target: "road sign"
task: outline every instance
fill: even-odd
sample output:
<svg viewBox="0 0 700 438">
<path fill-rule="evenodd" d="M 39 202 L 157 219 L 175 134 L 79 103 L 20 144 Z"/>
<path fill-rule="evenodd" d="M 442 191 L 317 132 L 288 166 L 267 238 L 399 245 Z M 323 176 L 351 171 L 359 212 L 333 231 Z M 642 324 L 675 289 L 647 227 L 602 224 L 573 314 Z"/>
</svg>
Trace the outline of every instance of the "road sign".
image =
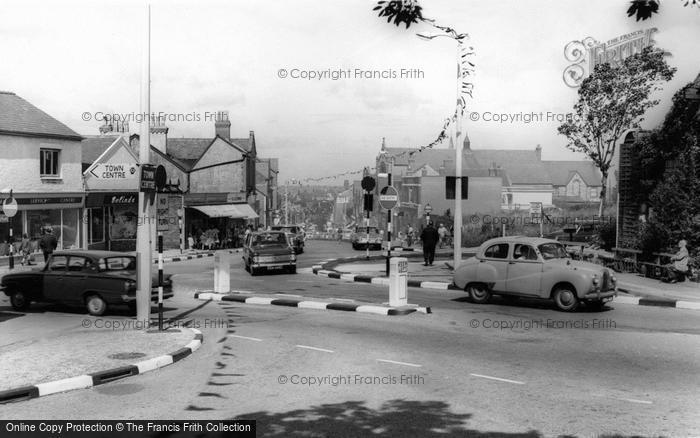
<svg viewBox="0 0 700 438">
<path fill-rule="evenodd" d="M 381 207 L 388 210 L 393 208 L 397 205 L 398 201 L 398 192 L 394 187 L 390 186 L 386 186 L 380 190 L 379 199 L 379 203 Z"/>
<path fill-rule="evenodd" d="M 530 202 L 530 214 L 534 216 L 535 215 L 540 215 L 542 211 L 542 203 L 540 202 Z"/>
<path fill-rule="evenodd" d="M 3 203 L 3 211 L 4 215 L 10 218 L 14 217 L 16 214 L 18 209 L 16 200 L 13 198 L 7 198 Z"/>
<path fill-rule="evenodd" d="M 361 187 L 365 190 L 368 191 L 372 191 L 375 187 L 376 183 L 374 178 L 370 176 L 366 176 L 362 179 L 361 183 Z"/>
<path fill-rule="evenodd" d="M 89 171 L 96 179 L 106 179 L 129 180 L 134 179 L 138 177 L 137 168 L 136 164 L 123 164 L 101 163 L 97 163 L 93 169 Z"/>
<path fill-rule="evenodd" d="M 156 172 L 156 166 L 149 164 L 142 164 L 141 166 L 140 191 L 143 192 L 155 192 L 156 190 L 155 176 Z"/>
<path fill-rule="evenodd" d="M 369 212 L 373 211 L 373 194 L 371 193 L 365 193 L 364 195 L 363 208 L 364 210 Z"/>
</svg>

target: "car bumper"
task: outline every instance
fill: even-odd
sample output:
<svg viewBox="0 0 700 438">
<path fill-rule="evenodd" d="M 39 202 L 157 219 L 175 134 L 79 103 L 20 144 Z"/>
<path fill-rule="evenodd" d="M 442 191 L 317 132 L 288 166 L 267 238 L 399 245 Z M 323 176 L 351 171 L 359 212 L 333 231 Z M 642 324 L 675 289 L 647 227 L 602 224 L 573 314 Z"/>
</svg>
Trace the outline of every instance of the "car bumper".
<svg viewBox="0 0 700 438">
<path fill-rule="evenodd" d="M 127 304 L 132 303 L 136 301 L 136 295 L 121 295 L 122 301 Z M 153 288 L 151 292 L 151 302 L 158 302 L 158 292 L 157 288 Z M 172 298 L 174 294 L 171 289 L 165 290 L 164 288 L 163 293 L 163 299 L 167 299 Z"/>
<path fill-rule="evenodd" d="M 617 294 L 616 288 L 612 290 L 604 291 L 589 292 L 581 298 L 587 301 L 602 300 L 606 300 L 608 301 L 613 299 Z"/>
<path fill-rule="evenodd" d="M 288 261 L 284 262 L 264 262 L 254 263 L 250 265 L 254 268 L 269 268 L 296 266 L 296 261 Z"/>
</svg>

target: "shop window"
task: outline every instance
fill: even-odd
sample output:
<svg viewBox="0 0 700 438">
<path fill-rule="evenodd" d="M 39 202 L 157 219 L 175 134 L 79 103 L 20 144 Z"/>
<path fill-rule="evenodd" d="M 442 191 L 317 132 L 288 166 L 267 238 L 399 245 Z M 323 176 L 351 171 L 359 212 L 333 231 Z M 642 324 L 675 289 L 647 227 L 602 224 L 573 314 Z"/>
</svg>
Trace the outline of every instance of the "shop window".
<svg viewBox="0 0 700 438">
<path fill-rule="evenodd" d="M 59 160 L 60 150 L 54 149 L 45 149 L 41 148 L 40 151 L 40 175 L 43 177 L 54 177 L 59 176 Z"/>
<path fill-rule="evenodd" d="M 43 231 L 47 228 L 51 228 L 53 234 L 56 238 L 59 244 L 59 248 L 62 248 L 61 243 L 62 231 L 62 223 L 61 214 L 62 210 L 58 209 L 53 209 L 51 210 L 30 210 L 26 212 L 27 224 L 27 228 L 29 236 L 32 240 L 40 239 L 43 234 Z"/>
<path fill-rule="evenodd" d="M 88 211 L 88 234 L 89 244 L 102 243 L 105 239 L 105 228 L 104 211 L 102 207 L 97 208 L 90 208 Z"/>
</svg>

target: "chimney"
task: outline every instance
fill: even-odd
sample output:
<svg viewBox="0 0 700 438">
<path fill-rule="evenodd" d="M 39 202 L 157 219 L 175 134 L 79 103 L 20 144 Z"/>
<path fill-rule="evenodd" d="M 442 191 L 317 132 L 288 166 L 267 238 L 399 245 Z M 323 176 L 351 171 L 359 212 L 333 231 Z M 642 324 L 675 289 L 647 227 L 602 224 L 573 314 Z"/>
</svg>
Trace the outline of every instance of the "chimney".
<svg viewBox="0 0 700 438">
<path fill-rule="evenodd" d="M 153 146 L 161 152 L 165 154 L 166 153 L 168 128 L 165 124 L 165 116 L 161 116 L 159 117 L 152 117 L 151 120 L 150 133 L 150 137 L 151 145 Z"/>
<path fill-rule="evenodd" d="M 537 159 L 541 161 L 541 153 L 542 149 L 540 145 L 538 144 L 535 150 L 536 152 Z"/>
<path fill-rule="evenodd" d="M 99 127 L 100 135 L 128 135 L 129 131 L 129 125 L 128 121 L 114 120 L 109 117 L 105 115 L 103 120 L 104 124 Z"/>
<path fill-rule="evenodd" d="M 229 116 L 228 111 L 219 111 L 216 113 L 215 126 L 215 134 L 227 140 L 227 141 L 231 138 L 230 131 L 231 124 L 229 120 Z"/>
</svg>

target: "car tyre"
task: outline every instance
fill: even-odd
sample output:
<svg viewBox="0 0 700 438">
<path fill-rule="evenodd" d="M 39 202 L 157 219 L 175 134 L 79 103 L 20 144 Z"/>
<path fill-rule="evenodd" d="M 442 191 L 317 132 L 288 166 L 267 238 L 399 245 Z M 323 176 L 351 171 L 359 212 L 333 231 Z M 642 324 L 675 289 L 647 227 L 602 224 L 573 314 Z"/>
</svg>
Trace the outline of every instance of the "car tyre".
<svg viewBox="0 0 700 438">
<path fill-rule="evenodd" d="M 295 274 L 297 273 L 296 266 L 290 266 L 287 268 L 287 272 L 291 274 Z"/>
<path fill-rule="evenodd" d="M 255 276 L 259 275 L 260 271 L 260 270 L 251 266 L 249 271 L 251 275 L 251 276 Z"/>
<path fill-rule="evenodd" d="M 107 303 L 98 295 L 94 294 L 88 296 L 85 301 L 86 307 L 90 315 L 96 316 L 100 316 L 104 314 L 107 308 Z"/>
<path fill-rule="evenodd" d="M 559 310 L 569 312 L 576 310 L 578 307 L 580 302 L 574 289 L 570 287 L 564 286 L 556 289 L 553 296 L 554 301 Z"/>
<path fill-rule="evenodd" d="M 489 302 L 491 298 L 491 293 L 486 285 L 482 283 L 473 283 L 468 285 L 466 289 L 472 302 L 479 304 L 484 304 Z"/>
<path fill-rule="evenodd" d="M 14 291 L 10 297 L 10 301 L 12 306 L 14 310 L 22 311 L 27 309 L 30 305 L 30 301 L 26 295 L 21 291 Z"/>
</svg>

